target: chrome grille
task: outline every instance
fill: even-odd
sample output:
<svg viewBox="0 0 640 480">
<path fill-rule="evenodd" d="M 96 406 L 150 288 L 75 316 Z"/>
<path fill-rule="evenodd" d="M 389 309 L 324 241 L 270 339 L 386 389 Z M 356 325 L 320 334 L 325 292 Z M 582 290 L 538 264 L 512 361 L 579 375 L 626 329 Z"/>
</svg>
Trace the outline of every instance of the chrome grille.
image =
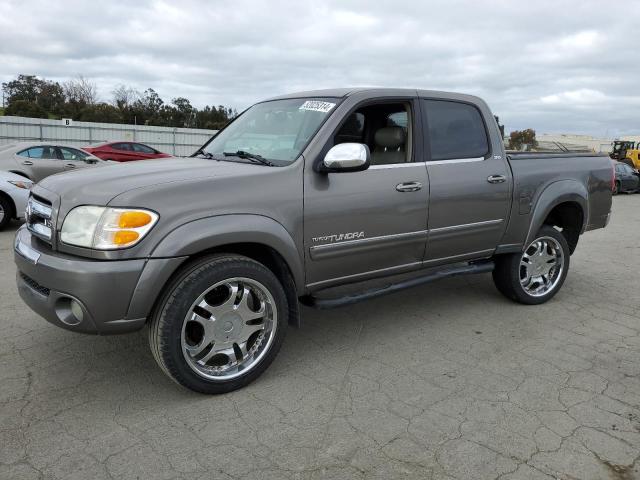
<svg viewBox="0 0 640 480">
<path fill-rule="evenodd" d="M 31 195 L 28 201 L 26 211 L 26 221 L 27 227 L 34 235 L 51 244 L 52 240 L 53 225 L 52 218 L 52 207 L 51 203 L 44 199 Z"/>
</svg>

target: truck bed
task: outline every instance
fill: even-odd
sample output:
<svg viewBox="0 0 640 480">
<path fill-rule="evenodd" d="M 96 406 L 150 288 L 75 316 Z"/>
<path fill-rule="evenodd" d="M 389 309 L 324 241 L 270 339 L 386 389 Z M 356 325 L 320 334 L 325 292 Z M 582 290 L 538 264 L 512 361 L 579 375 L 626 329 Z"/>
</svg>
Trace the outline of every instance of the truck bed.
<svg viewBox="0 0 640 480">
<path fill-rule="evenodd" d="M 561 195 L 562 186 L 571 184 L 584 192 L 584 197 L 588 199 L 586 216 L 583 231 L 605 227 L 611 205 L 611 162 L 606 154 L 583 153 L 529 152 L 514 152 L 506 154 L 514 180 L 510 221 L 503 243 L 517 243 L 521 241 L 517 232 L 521 232 L 536 222 L 532 217 L 534 209 L 544 192 L 551 187 L 558 189 L 557 195 Z M 572 199 L 567 195 L 567 202 Z"/>
</svg>

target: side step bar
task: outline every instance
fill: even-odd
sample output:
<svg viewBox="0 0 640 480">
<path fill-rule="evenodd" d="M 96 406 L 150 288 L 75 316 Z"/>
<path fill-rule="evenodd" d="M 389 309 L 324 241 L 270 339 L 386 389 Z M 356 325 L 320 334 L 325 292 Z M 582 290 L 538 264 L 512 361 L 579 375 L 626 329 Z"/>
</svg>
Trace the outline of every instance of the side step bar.
<svg viewBox="0 0 640 480">
<path fill-rule="evenodd" d="M 427 274 L 422 276 L 372 289 L 342 297 L 334 298 L 319 298 L 311 296 L 307 296 L 300 298 L 300 302 L 304 305 L 322 310 L 335 308 L 353 304 L 373 298 L 393 293 L 406 289 L 422 285 L 437 280 L 454 276 L 463 275 L 487 273 L 493 271 L 495 265 L 493 261 L 486 261 L 486 262 L 470 264 L 449 268 Z"/>
</svg>

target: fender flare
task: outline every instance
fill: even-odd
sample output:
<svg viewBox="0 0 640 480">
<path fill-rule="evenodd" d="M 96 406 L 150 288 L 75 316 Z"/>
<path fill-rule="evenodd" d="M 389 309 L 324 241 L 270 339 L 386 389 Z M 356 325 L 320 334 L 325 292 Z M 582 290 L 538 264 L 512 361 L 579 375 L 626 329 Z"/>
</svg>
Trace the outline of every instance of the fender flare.
<svg viewBox="0 0 640 480">
<path fill-rule="evenodd" d="M 557 205 L 568 202 L 573 202 L 578 204 L 582 210 L 583 216 L 583 222 L 579 233 L 583 233 L 589 217 L 588 191 L 583 184 L 575 180 L 568 179 L 554 182 L 547 186 L 541 193 L 535 205 L 526 239 L 524 244 L 524 248 L 533 241 L 534 237 L 541 227 L 549 214 Z"/>
<path fill-rule="evenodd" d="M 183 224 L 172 231 L 157 244 L 151 254 L 150 258 L 186 257 L 198 254 L 204 251 L 225 245 L 243 243 L 256 243 L 270 247 L 280 255 L 289 267 L 298 292 L 304 287 L 304 267 L 294 240 L 287 230 L 278 222 L 268 217 L 252 214 L 231 214 L 204 218 Z"/>
</svg>

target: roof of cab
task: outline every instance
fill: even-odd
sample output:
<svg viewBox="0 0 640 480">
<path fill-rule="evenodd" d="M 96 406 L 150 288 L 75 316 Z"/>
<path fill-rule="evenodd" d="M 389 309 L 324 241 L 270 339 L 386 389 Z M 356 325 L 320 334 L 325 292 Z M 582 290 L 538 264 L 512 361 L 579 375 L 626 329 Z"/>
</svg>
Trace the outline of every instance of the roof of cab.
<svg viewBox="0 0 640 480">
<path fill-rule="evenodd" d="M 295 98 L 316 97 L 334 97 L 341 98 L 347 96 L 355 91 L 366 90 L 361 88 L 335 88 L 331 89 L 322 89 L 290 93 L 277 96 L 270 98 L 264 101 Z"/>
<path fill-rule="evenodd" d="M 401 88 L 375 87 L 354 87 L 350 88 L 338 88 L 314 90 L 290 93 L 270 98 L 263 101 L 268 101 L 286 99 L 314 97 L 328 97 L 341 98 L 358 93 L 371 93 L 372 96 L 396 95 L 400 94 L 409 95 L 415 95 L 421 97 L 447 98 L 467 101 L 471 101 L 475 103 L 483 101 L 479 97 L 455 92 L 438 91 L 432 90 Z"/>
</svg>

